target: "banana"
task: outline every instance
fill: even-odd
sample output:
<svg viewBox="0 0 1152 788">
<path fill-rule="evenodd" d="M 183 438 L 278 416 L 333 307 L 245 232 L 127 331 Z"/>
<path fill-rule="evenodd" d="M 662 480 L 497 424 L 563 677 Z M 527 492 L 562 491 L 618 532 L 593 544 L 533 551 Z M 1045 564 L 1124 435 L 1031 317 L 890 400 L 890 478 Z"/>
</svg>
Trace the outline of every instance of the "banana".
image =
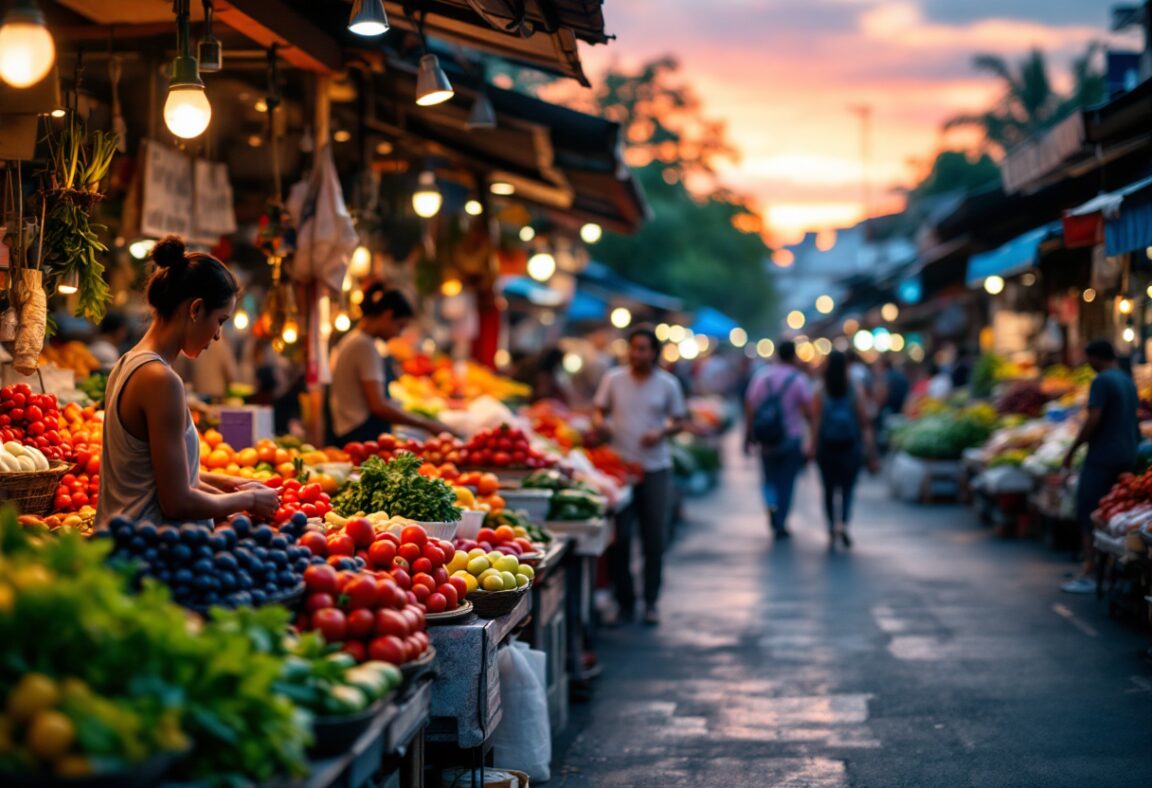
<svg viewBox="0 0 1152 788">
<path fill-rule="evenodd" d="M 18 457 L 23 456 L 26 452 L 26 448 L 21 444 L 13 440 L 3 444 L 6 451 L 14 457 Z"/>
<path fill-rule="evenodd" d="M 20 470 L 17 458 L 15 457 L 5 450 L 0 449 L 0 472 L 17 472 Z"/>
</svg>

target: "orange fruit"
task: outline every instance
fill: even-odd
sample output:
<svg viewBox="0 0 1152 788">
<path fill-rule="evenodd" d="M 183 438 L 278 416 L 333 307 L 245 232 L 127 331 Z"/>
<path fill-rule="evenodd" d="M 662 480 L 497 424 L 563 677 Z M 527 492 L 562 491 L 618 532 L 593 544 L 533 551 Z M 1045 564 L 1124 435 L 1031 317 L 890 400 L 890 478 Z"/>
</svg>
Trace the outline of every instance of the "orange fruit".
<svg viewBox="0 0 1152 788">
<path fill-rule="evenodd" d="M 208 443 L 209 446 L 214 449 L 222 443 L 224 439 L 221 433 L 218 430 L 210 429 L 205 432 L 203 437 L 204 441 Z"/>
<path fill-rule="evenodd" d="M 281 476 L 285 478 L 295 478 L 295 468 L 292 462 L 288 461 L 276 465 L 275 470 Z"/>
<path fill-rule="evenodd" d="M 513 540 L 516 536 L 514 529 L 510 526 L 506 525 L 502 525 L 495 529 L 495 535 L 498 541 L 502 543 Z"/>
<path fill-rule="evenodd" d="M 269 443 L 261 442 L 257 447 L 258 458 L 260 463 L 276 464 L 277 447 L 273 444 Z"/>
<path fill-rule="evenodd" d="M 237 463 L 243 467 L 254 467 L 259 461 L 259 454 L 256 448 L 245 448 L 238 453 L 236 459 Z"/>
<path fill-rule="evenodd" d="M 227 466 L 231 461 L 231 453 L 220 449 L 214 449 L 208 456 L 204 462 L 205 466 L 214 470 L 221 469 Z"/>
<path fill-rule="evenodd" d="M 500 495 L 492 495 L 487 498 L 489 504 L 490 504 L 492 511 L 501 512 L 506 508 L 506 502 Z"/>
<path fill-rule="evenodd" d="M 206 441 L 200 440 L 200 457 L 205 458 L 212 452 L 212 448 Z"/>
<path fill-rule="evenodd" d="M 281 465 L 285 463 L 289 463 L 292 459 L 292 455 L 288 450 L 281 448 L 277 448 L 275 451 L 275 465 Z"/>
</svg>

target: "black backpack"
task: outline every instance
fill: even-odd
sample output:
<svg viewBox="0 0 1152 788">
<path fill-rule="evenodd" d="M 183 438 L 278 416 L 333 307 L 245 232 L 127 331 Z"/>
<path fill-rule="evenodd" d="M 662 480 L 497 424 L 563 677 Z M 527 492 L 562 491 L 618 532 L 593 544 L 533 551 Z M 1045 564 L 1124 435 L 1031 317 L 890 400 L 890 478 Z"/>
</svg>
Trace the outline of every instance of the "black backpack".
<svg viewBox="0 0 1152 788">
<path fill-rule="evenodd" d="M 848 449 L 855 445 L 859 436 L 854 394 L 850 389 L 846 396 L 835 398 L 825 395 L 825 402 L 820 424 L 819 442 L 824 446 L 833 449 Z"/>
<path fill-rule="evenodd" d="M 754 414 L 752 425 L 752 435 L 762 448 L 771 449 L 780 447 L 789 439 L 785 421 L 783 398 L 791 385 L 800 374 L 795 371 L 778 390 L 774 391 L 770 389 L 764 399 L 758 406 Z"/>
</svg>

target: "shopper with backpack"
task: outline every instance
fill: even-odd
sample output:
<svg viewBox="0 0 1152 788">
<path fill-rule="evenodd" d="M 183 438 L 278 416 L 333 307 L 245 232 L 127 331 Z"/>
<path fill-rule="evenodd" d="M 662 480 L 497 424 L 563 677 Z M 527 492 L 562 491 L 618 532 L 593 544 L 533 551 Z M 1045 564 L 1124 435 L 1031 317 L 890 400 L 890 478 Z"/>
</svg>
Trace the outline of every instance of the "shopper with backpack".
<svg viewBox="0 0 1152 788">
<path fill-rule="evenodd" d="M 873 425 L 869 413 L 867 395 L 862 387 L 849 379 L 847 355 L 839 351 L 834 351 L 827 357 L 821 389 L 816 393 L 813 403 L 815 446 L 815 458 L 820 472 L 831 547 L 840 541 L 846 549 L 853 544 L 848 532 L 855 482 L 866 458 L 870 468 L 876 468 L 876 454 Z"/>
<path fill-rule="evenodd" d="M 809 426 L 812 420 L 812 394 L 808 378 L 797 360 L 795 343 L 783 340 L 777 350 L 778 363 L 768 365 L 756 373 L 749 384 L 745 404 L 745 452 L 751 454 L 754 446 L 759 448 L 763 471 L 762 491 L 770 526 L 776 539 L 787 539 L 791 535 L 787 528 L 787 521 L 791 506 L 795 481 L 811 450 Z"/>
</svg>

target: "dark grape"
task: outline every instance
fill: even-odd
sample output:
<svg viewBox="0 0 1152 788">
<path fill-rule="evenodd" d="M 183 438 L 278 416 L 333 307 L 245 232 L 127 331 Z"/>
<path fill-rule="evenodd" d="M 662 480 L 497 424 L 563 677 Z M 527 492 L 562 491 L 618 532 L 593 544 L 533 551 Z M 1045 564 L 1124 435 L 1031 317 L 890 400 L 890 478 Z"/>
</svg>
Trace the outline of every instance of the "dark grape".
<svg viewBox="0 0 1152 788">
<path fill-rule="evenodd" d="M 259 545 L 266 546 L 270 544 L 276 534 L 273 528 L 267 525 L 260 525 L 253 532 L 253 537 Z"/>
<path fill-rule="evenodd" d="M 170 526 L 165 526 L 158 529 L 158 538 L 160 542 L 167 544 L 175 544 L 180 542 L 180 532 L 177 528 Z"/>
<path fill-rule="evenodd" d="M 193 550 L 189 545 L 182 543 L 172 547 L 172 555 L 178 562 L 187 563 L 191 561 L 193 556 Z"/>
<path fill-rule="evenodd" d="M 241 537 L 247 536 L 251 530 L 252 526 L 251 520 L 245 515 L 238 515 L 232 519 L 230 524 L 233 530 Z"/>
<path fill-rule="evenodd" d="M 281 534 L 276 534 L 270 541 L 269 545 L 272 549 L 279 550 L 286 550 L 289 546 L 289 542 L 285 535 Z"/>
</svg>

